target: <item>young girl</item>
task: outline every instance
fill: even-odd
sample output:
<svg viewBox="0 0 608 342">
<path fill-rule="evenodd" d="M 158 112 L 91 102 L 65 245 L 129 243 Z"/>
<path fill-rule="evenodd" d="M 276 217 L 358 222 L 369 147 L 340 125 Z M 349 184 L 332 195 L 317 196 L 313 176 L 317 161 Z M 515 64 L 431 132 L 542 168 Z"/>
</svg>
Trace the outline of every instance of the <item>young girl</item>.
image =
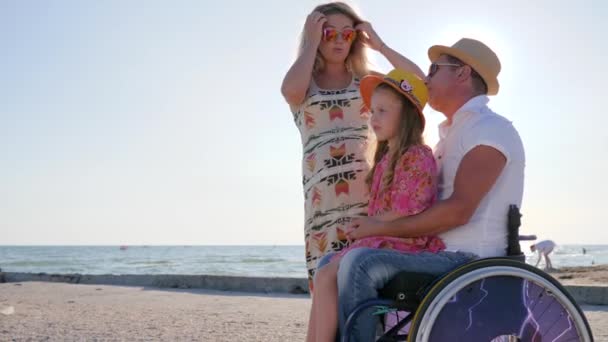
<svg viewBox="0 0 608 342">
<path fill-rule="evenodd" d="M 378 142 L 374 158 L 374 165 L 366 180 L 370 188 L 370 198 L 368 208 L 368 215 L 384 221 L 391 221 L 399 217 L 418 214 L 433 204 L 437 193 L 437 169 L 431 149 L 423 143 L 422 135 L 425 122 L 422 111 L 428 99 L 428 92 L 423 80 L 412 74 L 398 69 L 392 71 L 384 77 L 373 75 L 363 78 L 361 82 L 361 94 L 365 103 L 371 110 L 371 124 Z M 347 233 L 348 237 L 356 239 L 351 245 L 332 257 L 331 262 L 319 269 L 315 279 L 315 293 L 313 297 L 312 310 L 308 341 L 334 341 L 338 320 L 338 306 L 337 271 L 341 257 L 353 248 L 387 248 L 409 253 L 424 251 L 437 252 L 445 249 L 443 242 L 437 237 L 402 238 L 398 236 L 378 236 L 373 232 L 362 232 L 353 227 Z"/>
<path fill-rule="evenodd" d="M 424 78 L 422 71 L 414 64 L 387 46 L 378 36 L 370 24 L 362 20 L 350 6 L 340 2 L 333 2 L 316 7 L 306 20 L 298 57 L 284 78 L 281 90 L 292 111 L 295 122 L 301 134 L 303 149 L 303 183 L 305 199 L 305 250 L 309 281 L 313 277 L 319 259 L 329 252 L 340 251 L 347 243 L 345 228 L 352 217 L 366 216 L 367 211 L 368 193 L 364 179 L 370 168 L 365 156 L 368 137 L 368 109 L 363 104 L 359 90 L 359 79 L 371 73 L 366 56 L 366 51 L 368 47 L 381 53 L 396 67 L 414 72 Z"/>
</svg>

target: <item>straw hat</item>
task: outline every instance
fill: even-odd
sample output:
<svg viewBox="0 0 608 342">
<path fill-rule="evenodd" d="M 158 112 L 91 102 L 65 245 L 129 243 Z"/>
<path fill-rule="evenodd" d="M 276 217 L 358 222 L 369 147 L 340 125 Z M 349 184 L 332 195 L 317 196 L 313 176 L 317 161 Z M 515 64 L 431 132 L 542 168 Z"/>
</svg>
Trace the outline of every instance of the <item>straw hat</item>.
<svg viewBox="0 0 608 342">
<path fill-rule="evenodd" d="M 387 84 L 405 96 L 416 108 L 421 118 L 423 128 L 425 123 L 425 119 L 422 111 L 427 102 L 429 97 L 427 88 L 424 81 L 414 74 L 400 69 L 394 69 L 385 76 L 372 74 L 362 78 L 360 82 L 360 92 L 365 105 L 371 109 L 371 99 L 374 89 L 379 85 L 383 83 Z"/>
<path fill-rule="evenodd" d="M 499 60 L 495 53 L 487 46 L 481 42 L 473 39 L 463 38 L 450 47 L 438 45 L 432 46 L 428 51 L 428 56 L 433 63 L 443 54 L 452 56 L 457 58 L 475 70 L 482 78 L 485 82 L 488 88 L 488 95 L 497 95 L 499 88 L 499 84 L 497 77 L 501 69 L 501 65 Z"/>
</svg>

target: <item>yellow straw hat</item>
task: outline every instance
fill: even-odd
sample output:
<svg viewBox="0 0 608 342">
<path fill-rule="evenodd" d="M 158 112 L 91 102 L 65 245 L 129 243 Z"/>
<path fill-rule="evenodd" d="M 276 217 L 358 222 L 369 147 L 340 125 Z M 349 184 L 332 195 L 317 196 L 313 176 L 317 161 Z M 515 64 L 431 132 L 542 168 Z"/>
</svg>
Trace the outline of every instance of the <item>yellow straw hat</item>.
<svg viewBox="0 0 608 342">
<path fill-rule="evenodd" d="M 360 84 L 360 91 L 365 105 L 371 109 L 371 99 L 374 89 L 379 85 L 383 83 L 387 84 L 405 96 L 417 109 L 422 121 L 423 128 L 425 124 L 425 119 L 423 114 L 423 110 L 429 98 L 428 91 L 424 81 L 414 74 L 400 69 L 394 69 L 384 76 L 380 75 L 369 75 L 362 78 Z"/>
</svg>

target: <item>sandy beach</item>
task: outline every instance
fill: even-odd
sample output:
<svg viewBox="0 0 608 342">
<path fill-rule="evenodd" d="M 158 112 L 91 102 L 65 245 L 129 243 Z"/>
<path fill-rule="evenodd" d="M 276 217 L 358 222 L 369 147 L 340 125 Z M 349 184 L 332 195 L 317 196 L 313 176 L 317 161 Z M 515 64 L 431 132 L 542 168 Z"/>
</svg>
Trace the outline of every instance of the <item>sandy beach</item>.
<svg viewBox="0 0 608 342">
<path fill-rule="evenodd" d="M 568 285 L 603 285 L 608 286 L 608 265 L 598 265 L 594 266 L 562 267 L 558 269 L 550 271 L 549 273 L 563 284 Z"/>
<path fill-rule="evenodd" d="M 1 341 L 23 340 L 66 341 L 78 340 L 115 341 L 150 340 L 179 341 L 302 341 L 305 335 L 310 299 L 305 295 L 273 295 L 195 290 L 175 290 L 151 288 L 86 285 L 58 283 L 25 282 L 0 284 L 0 313 L 0 336 Z M 608 341 L 608 306 L 583 306 L 592 327 L 597 341 Z"/>
<path fill-rule="evenodd" d="M 277 295 L 273 296 L 191 290 L 168 290 L 132 287 L 81 285 L 54 283 L 25 282 L 0 284 L 0 309 L 13 306 L 15 314 L 7 315 L 0 314 L 0 341 L 27 339 L 60 341 L 71 340 L 154 340 L 173 341 L 180 340 L 213 341 L 302 341 L 306 327 L 306 313 L 311 302 L 307 296 Z"/>
</svg>

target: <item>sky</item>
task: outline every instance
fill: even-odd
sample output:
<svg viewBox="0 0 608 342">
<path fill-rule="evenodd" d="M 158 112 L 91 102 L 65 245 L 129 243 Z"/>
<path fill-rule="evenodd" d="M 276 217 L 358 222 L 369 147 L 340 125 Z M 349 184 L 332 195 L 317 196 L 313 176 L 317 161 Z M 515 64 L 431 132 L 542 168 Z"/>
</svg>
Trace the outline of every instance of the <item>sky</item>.
<svg viewBox="0 0 608 342">
<path fill-rule="evenodd" d="M 304 240 L 304 203 L 301 181 L 302 148 L 299 133 L 279 89 L 284 75 L 293 62 L 304 19 L 320 1 L 289 0 L 233 1 L 128 1 L 8 0 L 0 1 L 0 245 L 257 245 L 302 245 Z M 608 244 L 608 185 L 604 178 L 608 171 L 608 114 L 605 107 L 608 47 L 603 33 L 608 31 L 608 2 L 600 0 L 479 1 L 475 0 L 421 2 L 377 0 L 350 1 L 389 46 L 416 62 L 424 70 L 428 69 L 427 49 L 434 44 L 451 45 L 463 37 L 479 39 L 495 50 L 502 62 L 500 94 L 491 98 L 490 107 L 513 122 L 524 142 L 527 158 L 522 233 L 571 244 Z M 444 117 L 427 106 L 427 141 L 431 146 L 438 140 L 436 127 Z M 371 54 L 377 71 L 388 72 L 392 67 L 380 54 Z"/>
</svg>

